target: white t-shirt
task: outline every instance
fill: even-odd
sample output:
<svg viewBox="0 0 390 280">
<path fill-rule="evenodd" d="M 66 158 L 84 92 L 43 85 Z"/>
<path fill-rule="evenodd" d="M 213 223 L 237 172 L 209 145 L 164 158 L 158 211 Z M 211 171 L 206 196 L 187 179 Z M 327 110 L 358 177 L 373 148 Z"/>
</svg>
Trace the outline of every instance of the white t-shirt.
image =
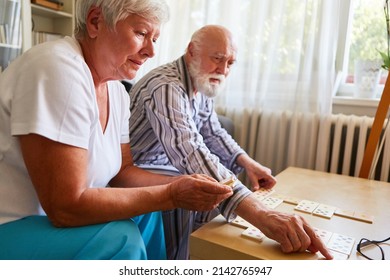
<svg viewBox="0 0 390 280">
<path fill-rule="evenodd" d="M 60 40 L 39 45 L 31 49 L 15 60 L 0 76 L 0 224 L 31 215 L 44 214 L 41 207 L 25 166 L 22 156 L 17 136 L 32 133 L 36 133 L 52 140 L 88 150 L 89 157 L 88 170 L 88 186 L 93 187 L 105 187 L 111 179 L 118 172 L 121 165 L 121 155 L 120 144 L 129 142 L 128 120 L 130 115 L 129 110 L 129 97 L 122 84 L 117 81 L 108 82 L 109 98 L 109 118 L 104 134 L 99 121 L 99 116 L 93 80 L 90 70 L 85 62 L 78 42 L 74 38 L 67 37 Z"/>
</svg>

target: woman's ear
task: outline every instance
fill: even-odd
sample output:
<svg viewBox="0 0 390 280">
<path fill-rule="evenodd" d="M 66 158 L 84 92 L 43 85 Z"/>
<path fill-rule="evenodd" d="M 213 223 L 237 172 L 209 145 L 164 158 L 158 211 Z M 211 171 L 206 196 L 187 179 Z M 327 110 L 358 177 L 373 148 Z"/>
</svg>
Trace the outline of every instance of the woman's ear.
<svg viewBox="0 0 390 280">
<path fill-rule="evenodd" d="M 97 36 L 99 29 L 99 22 L 104 19 L 103 18 L 101 10 L 99 7 L 93 7 L 89 10 L 86 21 L 86 25 L 89 37 L 91 38 L 95 38 Z"/>
</svg>

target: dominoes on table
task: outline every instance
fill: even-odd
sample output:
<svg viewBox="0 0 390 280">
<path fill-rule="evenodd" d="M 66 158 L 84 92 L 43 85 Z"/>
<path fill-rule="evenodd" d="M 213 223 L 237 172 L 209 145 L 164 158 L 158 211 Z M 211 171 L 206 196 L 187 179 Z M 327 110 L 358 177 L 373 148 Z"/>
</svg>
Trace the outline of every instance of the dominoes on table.
<svg viewBox="0 0 390 280">
<path fill-rule="evenodd" d="M 279 197 L 283 199 L 283 203 L 284 202 L 289 204 L 298 205 L 300 201 L 298 198 L 289 196 L 281 196 Z"/>
<path fill-rule="evenodd" d="M 314 215 L 323 217 L 327 218 L 331 218 L 332 217 L 334 213 L 337 208 L 333 206 L 324 204 L 319 204 L 319 206 L 314 209 L 313 214 Z"/>
<path fill-rule="evenodd" d="M 275 190 L 273 188 L 271 189 L 260 188 L 260 189 L 254 192 L 253 191 L 253 196 L 254 195 L 256 199 L 261 200 L 265 199 L 267 197 L 275 192 Z"/>
<path fill-rule="evenodd" d="M 333 233 L 327 245 L 328 248 L 334 251 L 348 255 L 350 255 L 351 252 L 354 244 L 356 240 L 352 237 L 336 233 Z"/>
<path fill-rule="evenodd" d="M 254 227 L 249 227 L 240 234 L 243 236 L 252 239 L 256 241 L 262 241 L 265 236 L 260 230 Z"/>
<path fill-rule="evenodd" d="M 367 214 L 358 212 L 355 211 L 353 217 L 353 219 L 360 221 L 366 222 L 369 223 L 373 223 L 373 217 Z"/>
<path fill-rule="evenodd" d="M 307 213 L 312 213 L 314 210 L 319 204 L 320 203 L 308 200 L 301 200 L 298 205 L 294 208 L 295 210 Z"/>
<path fill-rule="evenodd" d="M 335 260 L 344 260 L 348 259 L 352 251 L 353 247 L 355 243 L 355 239 L 352 237 L 336 233 L 333 233 L 324 229 L 314 228 L 316 233 L 331 252 Z M 249 238 L 255 241 L 261 241 L 266 237 L 260 230 L 249 224 L 249 225 L 241 234 L 241 236 Z"/>
<path fill-rule="evenodd" d="M 260 201 L 269 208 L 273 209 L 280 205 L 283 201 L 281 198 L 269 196 Z"/>
<path fill-rule="evenodd" d="M 336 209 L 334 214 L 338 216 L 347 218 L 355 220 L 369 223 L 373 223 L 373 217 L 367 214 L 358 212 L 357 211 L 338 209 Z"/>
<path fill-rule="evenodd" d="M 315 233 L 320 237 L 324 244 L 327 244 L 330 239 L 332 235 L 332 232 L 322 229 L 316 228 L 314 228 L 314 229 Z"/>
<path fill-rule="evenodd" d="M 243 228 L 253 227 L 253 225 L 246 221 L 246 220 L 239 216 L 237 216 L 230 224 Z"/>
<path fill-rule="evenodd" d="M 330 250 L 333 257 L 333 260 L 347 260 L 349 256 L 350 255 L 345 254 L 332 250 Z"/>
</svg>

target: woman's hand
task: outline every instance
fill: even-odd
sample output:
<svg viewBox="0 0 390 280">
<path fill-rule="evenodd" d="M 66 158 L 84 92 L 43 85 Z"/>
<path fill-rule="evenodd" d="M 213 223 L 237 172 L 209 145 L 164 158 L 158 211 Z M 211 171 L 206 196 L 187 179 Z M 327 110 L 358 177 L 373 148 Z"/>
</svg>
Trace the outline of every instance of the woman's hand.
<svg viewBox="0 0 390 280">
<path fill-rule="evenodd" d="M 219 203 L 231 196 L 233 192 L 231 187 L 221 184 L 212 178 L 205 175 L 196 175 L 186 175 L 180 176 L 174 181 L 170 183 L 170 190 L 172 199 L 176 208 L 182 208 L 190 210 L 205 211 L 211 210 L 217 207 Z"/>
</svg>

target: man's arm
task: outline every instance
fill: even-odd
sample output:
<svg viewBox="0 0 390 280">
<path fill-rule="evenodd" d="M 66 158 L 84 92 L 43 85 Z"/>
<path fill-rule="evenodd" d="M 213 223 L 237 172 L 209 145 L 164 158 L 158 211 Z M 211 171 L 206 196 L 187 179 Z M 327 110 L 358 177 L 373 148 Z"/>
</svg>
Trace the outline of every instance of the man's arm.
<svg viewBox="0 0 390 280">
<path fill-rule="evenodd" d="M 211 151 L 204 141 L 204 137 L 199 132 L 197 126 L 192 116 L 192 110 L 190 102 L 185 92 L 180 92 L 178 88 L 170 85 L 156 89 L 151 98 L 145 105 L 147 112 L 147 116 L 156 136 L 157 136 L 171 164 L 179 170 L 183 174 L 205 174 L 210 176 L 219 181 L 231 176 L 233 173 L 222 164 L 219 157 Z"/>
<path fill-rule="evenodd" d="M 208 110 L 210 113 L 210 117 L 204 124 L 201 129 L 201 133 L 207 146 L 211 152 L 217 155 L 221 161 L 221 163 L 236 174 L 239 174 L 244 168 L 248 178 L 249 178 L 253 192 L 261 187 L 266 188 L 271 188 L 276 184 L 276 180 L 272 175 L 271 170 L 252 159 L 236 142 L 220 125 L 217 115 L 214 110 L 214 103 L 209 99 Z"/>
<path fill-rule="evenodd" d="M 153 97 L 147 105 L 148 109 L 147 115 L 156 135 L 161 136 L 160 141 L 168 157 L 173 165 L 184 174 L 201 173 L 209 175 L 220 181 L 229 177 L 233 174 L 221 164 L 217 156 L 212 153 L 205 144 L 192 118 L 190 105 L 184 92 L 173 92 L 178 89 L 166 86 L 163 91 L 154 92 Z M 260 202 L 251 196 L 251 192 L 241 183 L 237 182 L 234 187 L 234 195 L 220 204 L 219 208 L 226 218 L 232 218 L 235 213 L 246 219 L 261 230 L 269 237 L 281 243 L 283 252 L 302 251 L 308 249 L 314 251 L 319 250 L 328 258 L 332 258 L 319 238 L 315 236 L 314 232 L 303 219 L 298 216 L 291 216 L 268 209 Z"/>
<path fill-rule="evenodd" d="M 208 100 L 205 110 L 209 117 L 208 119 L 204 121 L 200 129 L 200 133 L 203 137 L 204 141 L 206 145 L 213 154 L 217 155 L 223 165 L 230 170 L 235 174 L 239 174 L 244 170 L 244 166 L 240 166 L 237 161 L 238 156 L 242 155 L 246 153 L 237 143 L 233 138 L 226 130 L 222 128 L 217 115 L 214 109 L 214 103 L 212 100 Z"/>
<path fill-rule="evenodd" d="M 248 177 L 251 183 L 252 190 L 255 191 L 259 189 L 260 187 L 265 188 L 271 188 L 277 183 L 276 178 L 272 176 L 272 171 L 268 168 L 262 165 L 251 158 L 246 154 L 242 154 L 237 157 L 237 163 L 245 169 L 247 177 Z"/>
<path fill-rule="evenodd" d="M 192 116 L 192 107 L 186 93 L 180 90 L 180 88 L 170 85 L 165 85 L 162 87 L 158 88 L 152 93 L 152 97 L 144 104 L 149 122 L 160 142 L 171 164 L 183 174 L 206 174 L 220 181 L 235 175 L 221 163 L 219 157 L 211 152 L 205 143 L 203 137 L 199 132 L 197 126 Z M 234 195 L 222 203 L 219 207 L 222 214 L 228 219 L 232 219 L 234 214 L 234 209 L 241 200 L 251 193 L 243 184 L 239 183 L 234 186 Z"/>
<path fill-rule="evenodd" d="M 251 195 L 247 197 L 240 203 L 236 209 L 237 214 L 258 228 L 268 237 L 280 243 L 282 251 L 286 253 L 295 252 L 302 252 L 307 250 L 314 253 L 318 251 L 327 259 L 332 259 L 332 256 L 321 239 L 302 216 L 280 212 L 269 209 Z"/>
</svg>

